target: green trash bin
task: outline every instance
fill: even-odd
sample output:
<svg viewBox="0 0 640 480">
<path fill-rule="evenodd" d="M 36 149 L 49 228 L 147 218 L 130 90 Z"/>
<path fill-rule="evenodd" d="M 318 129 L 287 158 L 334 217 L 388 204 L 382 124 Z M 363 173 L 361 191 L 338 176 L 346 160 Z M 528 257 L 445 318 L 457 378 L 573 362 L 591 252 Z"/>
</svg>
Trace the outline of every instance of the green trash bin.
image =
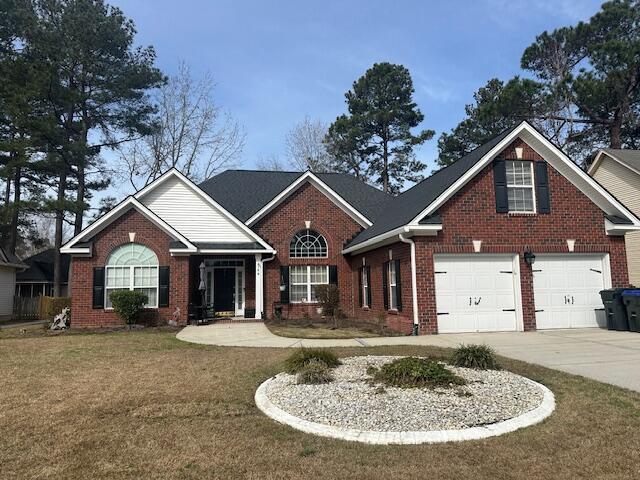
<svg viewBox="0 0 640 480">
<path fill-rule="evenodd" d="M 635 332 L 640 332 L 640 289 L 630 289 L 622 292 L 623 303 L 625 303 L 629 325 L 629 330 Z"/>
<path fill-rule="evenodd" d="M 622 292 L 627 289 L 617 288 L 615 289 L 608 289 L 600 291 L 600 295 L 603 302 L 606 318 L 607 330 L 628 331 L 629 329 L 629 325 L 627 315 L 627 310 L 622 299 Z"/>
</svg>

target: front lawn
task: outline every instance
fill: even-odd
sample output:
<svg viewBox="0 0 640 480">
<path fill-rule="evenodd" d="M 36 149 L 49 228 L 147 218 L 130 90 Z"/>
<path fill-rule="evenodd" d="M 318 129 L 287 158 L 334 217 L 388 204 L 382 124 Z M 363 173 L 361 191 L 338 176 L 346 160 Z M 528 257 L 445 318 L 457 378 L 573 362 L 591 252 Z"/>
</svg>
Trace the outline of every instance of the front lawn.
<svg viewBox="0 0 640 480">
<path fill-rule="evenodd" d="M 348 327 L 332 328 L 325 323 L 311 324 L 307 326 L 291 324 L 282 324 L 266 323 L 267 328 L 274 334 L 279 336 L 291 338 L 320 339 L 343 339 L 364 338 L 379 337 L 380 335 L 365 329 L 354 327 Z"/>
<path fill-rule="evenodd" d="M 0 478 L 110 479 L 129 478 L 305 479 L 492 478 L 501 479 L 616 478 L 638 478 L 640 471 L 637 454 L 640 448 L 640 394 L 585 379 L 501 358 L 502 366 L 547 385 L 556 394 L 557 411 L 544 423 L 500 437 L 467 443 L 409 446 L 372 446 L 311 436 L 276 423 L 260 413 L 252 398 L 259 383 L 283 369 L 283 362 L 292 350 L 278 349 L 212 347 L 189 344 L 175 340 L 173 332 L 137 331 L 0 339 Z M 449 355 L 439 348 L 403 347 L 332 349 L 338 355 Z"/>
</svg>

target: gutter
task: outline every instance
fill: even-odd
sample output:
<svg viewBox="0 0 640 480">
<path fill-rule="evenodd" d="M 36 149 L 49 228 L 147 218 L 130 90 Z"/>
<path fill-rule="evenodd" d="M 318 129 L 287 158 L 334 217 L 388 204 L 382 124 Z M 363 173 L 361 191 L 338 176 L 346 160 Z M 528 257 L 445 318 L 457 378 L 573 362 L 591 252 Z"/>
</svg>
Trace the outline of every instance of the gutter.
<svg viewBox="0 0 640 480">
<path fill-rule="evenodd" d="M 415 241 L 405 237 L 403 233 L 399 233 L 399 240 L 410 245 L 411 263 L 412 292 L 413 327 L 413 335 L 418 335 L 419 331 L 418 300 L 417 302 L 417 283 L 416 264 Z"/>
</svg>

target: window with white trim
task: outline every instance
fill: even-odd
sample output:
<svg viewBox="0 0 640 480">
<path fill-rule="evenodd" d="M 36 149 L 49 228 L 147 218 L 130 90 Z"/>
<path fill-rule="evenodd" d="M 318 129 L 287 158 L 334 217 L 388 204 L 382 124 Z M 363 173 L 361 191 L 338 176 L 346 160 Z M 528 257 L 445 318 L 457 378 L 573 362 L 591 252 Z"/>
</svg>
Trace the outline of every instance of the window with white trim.
<svg viewBox="0 0 640 480">
<path fill-rule="evenodd" d="M 327 258 L 327 243 L 325 238 L 321 234 L 309 229 L 299 231 L 295 234 L 290 243 L 290 258 Z"/>
<path fill-rule="evenodd" d="M 398 293 L 397 288 L 397 279 L 396 262 L 390 261 L 388 264 L 388 270 L 389 292 L 389 306 L 391 310 L 397 310 L 398 305 L 397 298 Z"/>
<path fill-rule="evenodd" d="M 148 298 L 145 308 L 157 308 L 158 304 L 159 266 L 157 255 L 148 247 L 135 243 L 131 243 L 115 248 L 109 256 L 105 268 L 105 308 L 113 308 L 109 297 L 112 292 L 120 290 L 133 290 L 143 292 Z"/>
<path fill-rule="evenodd" d="M 367 267 L 363 266 L 361 269 L 362 301 L 362 306 L 366 308 L 370 307 L 368 303 L 369 303 L 369 298 L 368 294 L 369 288 L 368 282 Z"/>
<path fill-rule="evenodd" d="M 506 176 L 508 203 L 508 209 L 510 213 L 535 213 L 535 203 L 533 162 L 529 161 L 522 161 L 510 160 L 506 162 Z"/>
<path fill-rule="evenodd" d="M 317 302 L 317 297 L 315 289 L 317 285 L 325 285 L 329 283 L 328 266 L 322 266 L 310 265 L 300 266 L 297 265 L 289 267 L 289 298 L 291 303 L 313 303 Z"/>
</svg>

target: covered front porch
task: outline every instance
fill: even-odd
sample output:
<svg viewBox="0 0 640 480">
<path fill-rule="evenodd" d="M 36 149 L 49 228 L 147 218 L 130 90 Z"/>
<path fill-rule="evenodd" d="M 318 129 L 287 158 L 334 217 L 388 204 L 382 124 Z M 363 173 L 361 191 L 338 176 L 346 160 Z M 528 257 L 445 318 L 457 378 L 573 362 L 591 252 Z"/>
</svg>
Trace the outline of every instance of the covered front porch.
<svg viewBox="0 0 640 480">
<path fill-rule="evenodd" d="M 214 321 L 228 320 L 263 319 L 263 283 L 262 266 L 263 254 L 229 254 L 221 255 L 207 254 L 191 255 L 189 259 L 189 323 L 208 323 Z"/>
</svg>

